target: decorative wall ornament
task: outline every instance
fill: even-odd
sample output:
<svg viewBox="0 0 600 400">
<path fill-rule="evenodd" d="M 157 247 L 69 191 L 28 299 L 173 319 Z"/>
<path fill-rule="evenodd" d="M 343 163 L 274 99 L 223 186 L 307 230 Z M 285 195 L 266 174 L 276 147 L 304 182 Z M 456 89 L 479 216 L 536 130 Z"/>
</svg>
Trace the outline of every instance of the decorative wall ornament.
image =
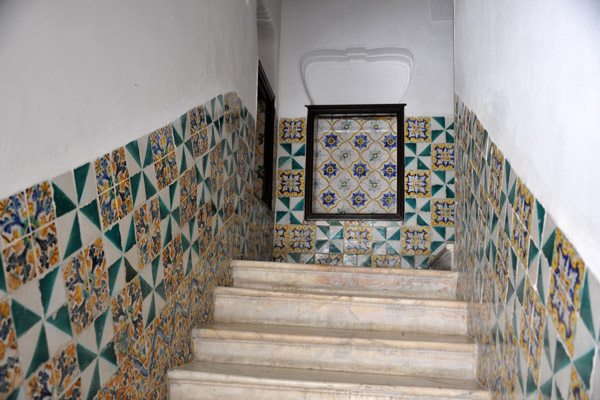
<svg viewBox="0 0 600 400">
<path fill-rule="evenodd" d="M 397 103 L 401 102 L 408 87 L 411 79 L 414 61 L 414 56 L 408 49 L 401 47 L 384 47 L 368 48 L 360 46 L 351 46 L 344 49 L 320 49 L 310 50 L 303 54 L 300 60 L 300 70 L 303 85 L 310 104 L 353 104 L 376 103 Z"/>
</svg>

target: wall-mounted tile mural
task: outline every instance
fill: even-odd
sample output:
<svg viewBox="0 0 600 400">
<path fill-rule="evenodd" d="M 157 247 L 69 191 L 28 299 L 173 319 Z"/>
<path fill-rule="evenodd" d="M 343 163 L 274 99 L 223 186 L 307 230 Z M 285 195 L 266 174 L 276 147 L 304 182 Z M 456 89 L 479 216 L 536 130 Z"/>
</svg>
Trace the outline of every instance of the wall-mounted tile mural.
<svg viewBox="0 0 600 400">
<path fill-rule="evenodd" d="M 405 221 L 304 221 L 304 179 L 306 159 L 306 118 L 281 119 L 277 152 L 278 175 L 275 211 L 274 250 L 274 260 L 294 262 L 312 262 L 326 264 L 402 268 L 427 268 L 430 257 L 436 254 L 446 243 L 454 241 L 454 117 L 406 117 L 404 139 L 405 173 L 403 179 L 405 199 Z M 371 164 L 370 158 L 363 157 L 365 166 L 369 170 L 378 170 L 379 164 Z"/>
<path fill-rule="evenodd" d="M 459 269 L 459 296 L 468 301 L 469 332 L 479 344 L 478 378 L 494 392 L 496 398 L 591 399 L 600 397 L 600 366 L 598 362 L 598 342 L 600 338 L 600 285 L 563 232 L 556 225 L 550 215 L 512 168 L 473 112 L 457 96 L 456 101 L 456 262 Z"/>
<path fill-rule="evenodd" d="M 0 201 L 0 399 L 115 399 L 120 398 L 167 399 L 165 377 L 166 369 L 186 362 L 191 358 L 190 333 L 192 326 L 211 318 L 211 290 L 217 284 L 230 284 L 229 260 L 233 258 L 272 259 L 273 214 L 253 195 L 253 175 L 255 140 L 254 120 L 235 93 L 227 93 L 191 110 L 172 123 L 56 178 L 33 186 Z"/>
</svg>

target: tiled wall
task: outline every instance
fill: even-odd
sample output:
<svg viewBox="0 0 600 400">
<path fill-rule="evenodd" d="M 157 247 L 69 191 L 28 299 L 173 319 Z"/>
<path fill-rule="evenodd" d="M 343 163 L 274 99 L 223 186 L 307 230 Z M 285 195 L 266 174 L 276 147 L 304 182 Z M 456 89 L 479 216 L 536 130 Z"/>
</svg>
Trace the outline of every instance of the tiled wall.
<svg viewBox="0 0 600 400">
<path fill-rule="evenodd" d="M 600 397 L 600 374 L 598 362 L 598 343 L 600 331 L 600 285 L 568 239 L 518 176 L 472 112 L 456 97 L 456 143 L 457 149 L 456 172 L 457 207 L 456 212 L 456 259 L 459 270 L 459 296 L 469 302 L 469 331 L 479 344 L 478 378 L 495 392 L 496 398 L 591 399 Z"/>
<path fill-rule="evenodd" d="M 289 118 L 280 120 L 279 138 L 277 152 L 277 176 L 274 241 L 274 259 L 283 261 L 400 268 L 427 268 L 428 260 L 446 243 L 454 240 L 454 122 L 452 117 L 407 117 L 405 124 L 405 174 L 404 179 L 405 201 L 405 220 L 400 222 L 372 221 L 304 221 L 304 182 L 306 151 L 306 118 Z"/>
<path fill-rule="evenodd" d="M 113 399 L 119 398 L 166 399 L 165 370 L 190 360 L 190 331 L 192 326 L 211 318 L 211 289 L 218 284 L 229 284 L 232 279 L 227 268 L 230 258 L 272 259 L 273 214 L 256 200 L 252 189 L 255 131 L 254 120 L 235 93 L 227 93 L 191 110 L 172 123 L 76 169 L 0 201 L 1 264 L 0 269 L 0 398 Z"/>
</svg>

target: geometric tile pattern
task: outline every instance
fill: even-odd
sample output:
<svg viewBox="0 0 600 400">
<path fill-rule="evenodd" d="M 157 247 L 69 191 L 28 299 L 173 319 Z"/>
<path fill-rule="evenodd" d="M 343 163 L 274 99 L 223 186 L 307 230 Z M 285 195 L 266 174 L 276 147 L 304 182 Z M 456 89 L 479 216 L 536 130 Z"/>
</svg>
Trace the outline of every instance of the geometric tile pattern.
<svg viewBox="0 0 600 400">
<path fill-rule="evenodd" d="M 274 259 L 282 261 L 393 268 L 427 268 L 429 259 L 440 251 L 447 242 L 454 242 L 455 201 L 455 160 L 454 119 L 450 117 L 405 117 L 404 165 L 405 169 L 404 221 L 345 221 L 321 220 L 308 222 L 304 221 L 304 177 L 306 158 L 305 118 L 281 119 L 277 155 L 279 185 L 275 202 Z M 378 170 L 379 164 L 373 164 L 369 153 L 373 143 L 364 126 L 378 121 L 367 122 L 355 120 L 348 121 L 348 131 L 357 128 L 344 140 L 365 165 L 364 170 Z M 345 124 L 337 129 L 327 129 L 322 147 L 342 148 L 342 133 L 346 133 Z M 344 171 L 340 161 L 328 170 L 337 177 L 347 172 L 351 174 L 356 163 L 348 163 L 348 171 Z M 291 232 L 306 232 L 307 226 L 314 227 L 314 239 L 307 240 L 305 235 L 294 236 Z M 351 202 L 350 191 L 342 197 L 332 190 L 336 199 L 346 198 Z M 356 147 L 364 147 L 368 149 L 361 152 Z M 365 188 L 364 194 L 369 194 L 370 188 Z M 328 171 L 315 172 L 318 176 Z M 322 161 L 323 167 L 329 162 Z"/>
<path fill-rule="evenodd" d="M 455 104 L 456 133 L 455 144 L 456 193 L 455 200 L 456 261 L 459 271 L 458 292 L 460 298 L 468 302 L 468 318 L 469 332 L 479 344 L 478 379 L 493 392 L 496 398 L 592 399 L 599 397 L 600 367 L 598 360 L 600 332 L 600 284 L 584 263 L 573 245 L 521 179 L 514 172 L 509 161 L 492 141 L 477 117 L 457 96 Z"/>
<path fill-rule="evenodd" d="M 316 213 L 388 214 L 397 212 L 397 122 L 395 117 L 382 117 L 378 117 L 347 120 L 328 118 L 320 118 L 317 123 L 316 141 L 317 145 L 314 160 L 315 177 L 313 183 L 314 192 L 313 205 Z"/>
<path fill-rule="evenodd" d="M 264 160 L 265 119 L 266 117 L 266 102 L 260 100 L 257 102 L 256 131 L 255 152 L 256 156 L 253 168 L 255 177 L 253 186 L 253 190 L 256 196 L 262 196 L 262 191 L 265 177 Z"/>
<path fill-rule="evenodd" d="M 226 267 L 232 258 L 273 259 L 273 214 L 252 194 L 255 133 L 254 119 L 234 92 L 216 97 L 183 115 L 170 124 L 55 178 L 33 186 L 0 201 L 0 398 L 66 399 L 167 398 L 165 376 L 167 369 L 191 360 L 190 332 L 193 325 L 211 319 L 211 289 L 220 284 L 230 284 L 232 279 Z M 290 237 L 303 238 L 294 249 L 301 252 L 314 246 L 315 228 L 289 229 Z M 300 198 L 290 197 L 289 213 L 294 213 Z"/>
</svg>

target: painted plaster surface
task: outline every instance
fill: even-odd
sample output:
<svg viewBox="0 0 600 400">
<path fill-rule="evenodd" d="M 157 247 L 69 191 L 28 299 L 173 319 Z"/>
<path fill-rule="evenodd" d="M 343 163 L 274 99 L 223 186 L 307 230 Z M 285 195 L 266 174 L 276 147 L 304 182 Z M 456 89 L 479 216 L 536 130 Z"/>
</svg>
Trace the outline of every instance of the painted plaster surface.
<svg viewBox="0 0 600 400">
<path fill-rule="evenodd" d="M 212 318 L 211 290 L 214 286 L 231 284 L 231 274 L 227 268 L 232 258 L 271 259 L 273 216 L 255 197 L 252 190 L 255 134 L 255 121 L 235 92 L 229 92 L 192 109 L 171 123 L 60 176 L 33 186 L 0 201 L 0 399 L 45 398 L 68 399 L 167 399 L 165 377 L 166 369 L 187 362 L 191 359 L 190 333 L 193 326 Z"/>
<path fill-rule="evenodd" d="M 468 301 L 468 319 L 469 333 L 479 344 L 478 379 L 491 389 L 497 398 L 591 399 L 599 397 L 600 387 L 598 344 L 600 336 L 600 285 L 570 240 L 539 201 L 516 173 L 498 145 L 490 138 L 480 119 L 456 96 L 456 264 L 459 270 L 458 297 Z"/>
<path fill-rule="evenodd" d="M 406 117 L 404 130 L 405 174 L 403 178 L 405 220 L 389 222 L 381 221 L 304 221 L 304 180 L 306 157 L 306 118 L 285 118 L 280 120 L 277 161 L 274 249 L 274 258 L 279 261 L 317 263 L 339 265 L 402 268 L 426 268 L 430 257 L 436 254 L 443 245 L 454 240 L 454 123 L 452 117 Z M 364 161 L 366 169 L 377 170 L 380 165 Z"/>
</svg>

